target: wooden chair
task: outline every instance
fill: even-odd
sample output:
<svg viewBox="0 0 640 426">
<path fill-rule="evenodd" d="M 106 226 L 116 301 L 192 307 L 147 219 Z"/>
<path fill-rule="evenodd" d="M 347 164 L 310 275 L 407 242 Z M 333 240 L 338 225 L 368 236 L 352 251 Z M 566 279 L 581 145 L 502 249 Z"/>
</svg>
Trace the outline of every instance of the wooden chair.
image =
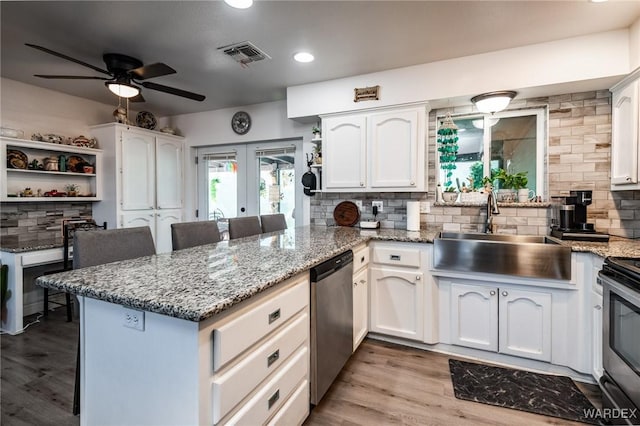
<svg viewBox="0 0 640 426">
<path fill-rule="evenodd" d="M 71 222 L 63 224 L 63 268 L 58 270 L 46 272 L 46 275 L 67 271 L 72 269 L 71 259 L 69 259 L 69 249 L 72 244 L 75 233 L 84 231 L 107 230 L 107 221 L 99 226 L 93 219 L 80 222 Z M 49 308 L 49 303 L 55 304 L 61 306 L 66 304 L 67 318 L 67 322 L 71 322 L 73 317 L 72 312 L 71 295 L 65 291 L 65 304 L 60 303 L 49 298 L 63 292 L 59 291 L 52 291 L 48 288 L 44 288 L 43 316 L 48 316 Z"/>
<path fill-rule="evenodd" d="M 222 240 L 218 225 L 216 221 L 197 221 L 193 222 L 175 223 L 171 225 L 172 247 L 174 251 L 201 245 L 216 243 Z"/>
<path fill-rule="evenodd" d="M 287 226 L 284 214 L 280 213 L 276 214 L 262 215 L 260 217 L 261 224 L 263 234 L 264 233 L 282 230 L 287 229 Z"/>
<path fill-rule="evenodd" d="M 228 219 L 229 229 L 229 240 L 260 234 L 262 233 L 262 229 L 260 224 L 260 220 L 258 216 L 250 216 L 248 217 L 242 217 L 230 218 Z"/>
<path fill-rule="evenodd" d="M 73 269 L 76 269 L 156 254 L 153 238 L 149 226 L 143 227 L 124 228 L 95 232 L 80 232 L 75 235 L 73 259 Z M 78 348 L 76 366 L 73 412 L 74 416 L 80 413 L 80 336 L 78 336 Z"/>
</svg>

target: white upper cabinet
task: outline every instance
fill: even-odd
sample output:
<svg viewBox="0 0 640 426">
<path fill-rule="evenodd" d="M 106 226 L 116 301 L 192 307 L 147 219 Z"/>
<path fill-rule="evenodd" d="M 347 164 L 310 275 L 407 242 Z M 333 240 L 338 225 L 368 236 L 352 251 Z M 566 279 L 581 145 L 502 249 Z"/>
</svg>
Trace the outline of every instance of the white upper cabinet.
<svg viewBox="0 0 640 426">
<path fill-rule="evenodd" d="M 638 167 L 639 158 L 640 98 L 640 69 L 612 88 L 612 136 L 611 159 L 611 190 L 633 190 L 640 189 L 640 171 Z"/>
<path fill-rule="evenodd" d="M 155 137 L 151 135 L 129 132 L 122 132 L 122 137 L 121 141 L 122 147 L 121 151 L 122 159 L 121 163 L 122 189 L 121 201 L 123 210 L 132 210 L 155 209 L 155 163 L 154 159 L 155 147 Z"/>
<path fill-rule="evenodd" d="M 332 117 L 323 119 L 324 134 L 323 145 L 323 165 L 325 180 L 322 187 L 328 189 L 353 190 L 360 190 L 366 186 L 366 117 L 362 115 L 352 115 L 340 117 Z"/>
<path fill-rule="evenodd" d="M 371 158 L 369 162 L 370 179 L 368 184 L 372 189 L 399 188 L 414 188 L 420 180 L 424 181 L 424 164 L 418 164 L 419 157 L 424 160 L 424 152 L 418 153 L 419 149 L 424 150 L 424 143 L 420 145 L 418 131 L 421 124 L 420 119 L 421 111 L 416 109 L 406 111 L 390 112 L 371 115 L 369 120 L 370 132 Z"/>
<path fill-rule="evenodd" d="M 365 192 L 426 191 L 426 109 L 425 105 L 373 111 L 365 113 L 322 116 L 323 132 L 323 190 L 329 192 Z"/>
</svg>

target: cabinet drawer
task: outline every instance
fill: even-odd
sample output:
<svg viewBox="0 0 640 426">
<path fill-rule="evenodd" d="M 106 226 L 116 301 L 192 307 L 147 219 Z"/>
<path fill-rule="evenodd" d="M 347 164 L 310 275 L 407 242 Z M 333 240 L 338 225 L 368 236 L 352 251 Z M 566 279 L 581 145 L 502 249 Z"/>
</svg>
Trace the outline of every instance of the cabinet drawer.
<svg viewBox="0 0 640 426">
<path fill-rule="evenodd" d="M 353 271 L 357 271 L 364 267 L 368 265 L 370 256 L 369 251 L 369 246 L 365 246 L 353 252 Z"/>
<path fill-rule="evenodd" d="M 411 248 L 401 247 L 397 248 L 391 247 L 382 247 L 376 246 L 373 250 L 373 262 L 377 264 L 390 265 L 394 265 L 406 267 L 413 267 L 418 268 L 421 266 L 420 255 L 420 250 L 417 248 Z"/>
<path fill-rule="evenodd" d="M 309 330 L 309 317 L 307 311 L 303 311 L 290 323 L 277 332 L 274 336 L 260 346 L 223 374 L 214 377 L 212 390 L 213 398 L 213 422 L 216 423 L 257 387 L 267 376 L 273 372 L 295 352 L 306 341 Z"/>
<path fill-rule="evenodd" d="M 251 399 L 232 416 L 226 424 L 253 425 L 264 424 L 268 418 L 282 407 L 287 399 L 298 386 L 298 384 L 307 379 L 308 371 L 308 362 L 309 354 L 307 346 L 303 346 Z"/>
<path fill-rule="evenodd" d="M 268 334 L 283 324 L 308 305 L 309 301 L 309 286 L 306 279 L 272 298 L 266 300 L 237 316 L 227 318 L 220 326 L 216 326 L 213 331 L 213 367 L 215 371 Z"/>
<path fill-rule="evenodd" d="M 301 425 L 309 414 L 309 401 L 310 397 L 309 392 L 309 382 L 305 379 L 303 382 L 294 393 L 273 418 L 269 421 L 268 426 L 285 425 Z"/>
</svg>

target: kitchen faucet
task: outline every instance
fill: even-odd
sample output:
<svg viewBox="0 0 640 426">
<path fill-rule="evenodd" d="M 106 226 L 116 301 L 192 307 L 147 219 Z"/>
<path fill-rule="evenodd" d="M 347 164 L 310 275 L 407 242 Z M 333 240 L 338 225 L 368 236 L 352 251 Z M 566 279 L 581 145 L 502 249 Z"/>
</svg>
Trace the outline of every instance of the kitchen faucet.
<svg viewBox="0 0 640 426">
<path fill-rule="evenodd" d="M 487 205 L 487 212 L 486 210 L 487 215 L 484 233 L 493 233 L 493 224 L 492 226 L 493 215 L 501 214 L 500 213 L 495 196 L 492 190 L 488 192 Z"/>
</svg>

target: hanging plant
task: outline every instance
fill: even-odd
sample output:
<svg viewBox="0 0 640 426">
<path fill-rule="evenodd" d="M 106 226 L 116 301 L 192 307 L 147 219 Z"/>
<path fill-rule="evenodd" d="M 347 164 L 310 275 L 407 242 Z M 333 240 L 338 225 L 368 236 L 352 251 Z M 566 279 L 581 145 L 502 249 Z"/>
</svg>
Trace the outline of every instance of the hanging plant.
<svg viewBox="0 0 640 426">
<path fill-rule="evenodd" d="M 453 172 L 456 168 L 456 161 L 458 149 L 458 137 L 457 135 L 458 129 L 449 113 L 448 112 L 437 133 L 437 142 L 441 169 L 445 171 L 445 178 L 444 187 L 448 187 L 452 185 L 452 180 Z"/>
</svg>

